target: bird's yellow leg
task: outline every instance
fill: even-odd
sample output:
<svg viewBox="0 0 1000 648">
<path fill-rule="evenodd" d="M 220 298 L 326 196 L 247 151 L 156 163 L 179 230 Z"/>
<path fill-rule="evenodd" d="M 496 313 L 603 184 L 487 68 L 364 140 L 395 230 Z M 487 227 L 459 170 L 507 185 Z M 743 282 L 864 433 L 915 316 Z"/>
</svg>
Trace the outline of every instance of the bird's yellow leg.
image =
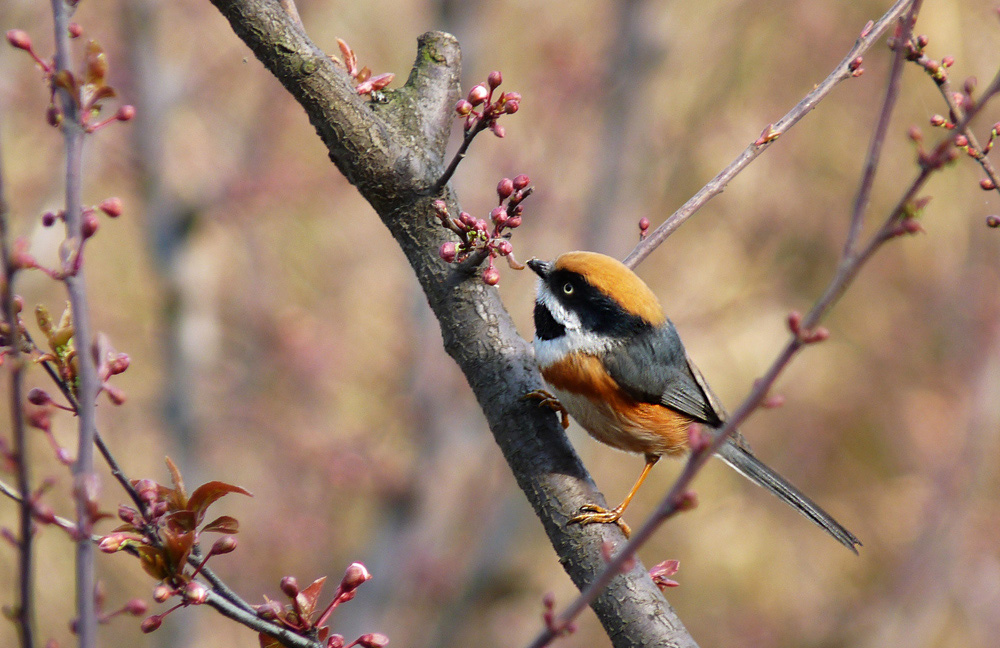
<svg viewBox="0 0 1000 648">
<path fill-rule="evenodd" d="M 561 425 L 566 430 L 569 426 L 569 416 L 568 412 L 558 399 L 551 393 L 542 389 L 531 391 L 524 395 L 524 400 L 537 400 L 540 407 L 546 407 L 561 416 Z"/>
<path fill-rule="evenodd" d="M 616 507 L 609 510 L 593 504 L 588 504 L 581 507 L 581 512 L 569 520 L 570 524 L 576 523 L 583 525 L 595 523 L 615 523 L 621 528 L 626 537 L 630 537 L 631 529 L 621 518 L 625 510 L 657 461 L 660 456 L 647 455 L 645 465 L 639 477 L 622 502 Z"/>
</svg>

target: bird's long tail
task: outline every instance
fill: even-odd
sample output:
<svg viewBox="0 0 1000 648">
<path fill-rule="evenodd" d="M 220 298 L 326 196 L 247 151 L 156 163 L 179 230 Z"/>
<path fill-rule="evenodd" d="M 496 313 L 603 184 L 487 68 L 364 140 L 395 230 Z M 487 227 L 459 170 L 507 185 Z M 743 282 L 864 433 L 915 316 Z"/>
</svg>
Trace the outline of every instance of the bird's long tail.
<svg viewBox="0 0 1000 648">
<path fill-rule="evenodd" d="M 760 461 L 750 451 L 729 440 L 721 447 L 718 454 L 726 463 L 750 480 L 766 489 L 791 506 L 800 513 L 825 530 L 837 540 L 857 554 L 857 546 L 862 546 L 860 540 L 811 500 L 786 480 Z"/>
</svg>

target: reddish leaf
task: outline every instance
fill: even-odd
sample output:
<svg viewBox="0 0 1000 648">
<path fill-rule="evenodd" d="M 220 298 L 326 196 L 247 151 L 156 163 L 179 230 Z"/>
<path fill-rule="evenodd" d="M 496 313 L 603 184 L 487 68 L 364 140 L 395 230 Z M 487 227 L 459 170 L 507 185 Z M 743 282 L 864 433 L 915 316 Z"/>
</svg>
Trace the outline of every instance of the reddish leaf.
<svg viewBox="0 0 1000 648">
<path fill-rule="evenodd" d="M 177 508 L 188 508 L 187 503 L 188 499 L 181 474 L 178 468 L 170 458 L 166 457 L 166 463 L 171 475 L 171 480 L 174 487 L 172 494 L 177 497 Z"/>
<path fill-rule="evenodd" d="M 325 576 L 316 580 L 309 586 L 299 592 L 296 598 L 302 617 L 307 620 L 310 619 L 317 605 L 317 602 L 326 580 Z"/>
<path fill-rule="evenodd" d="M 165 521 L 167 528 L 176 533 L 186 533 L 193 532 L 196 528 L 196 522 L 195 515 L 192 511 L 186 510 L 182 510 L 173 512 L 166 516 Z"/>
<path fill-rule="evenodd" d="M 203 532 L 214 532 L 226 534 L 234 534 L 239 532 L 239 524 L 236 518 L 229 516 L 220 516 L 200 529 Z"/>
<path fill-rule="evenodd" d="M 167 567 L 175 573 L 181 572 L 195 542 L 195 533 L 191 532 L 177 532 L 173 531 L 168 528 L 163 530 L 161 534 L 163 538 L 164 552 L 164 557 L 167 563 Z"/>
<path fill-rule="evenodd" d="M 138 552 L 141 566 L 148 574 L 156 580 L 165 580 L 170 574 L 163 556 L 162 550 L 146 545 L 140 545 L 136 547 Z"/>
<path fill-rule="evenodd" d="M 199 523 L 204 517 L 205 512 L 210 505 L 225 495 L 231 493 L 239 493 L 252 497 L 251 493 L 240 487 L 219 481 L 211 481 L 200 486 L 193 492 L 188 502 L 187 508 L 194 512 Z"/>
<path fill-rule="evenodd" d="M 66 90 L 70 95 L 75 103 L 79 104 L 79 95 L 76 77 L 69 71 L 64 69 L 57 72 L 54 76 L 52 82 L 54 87 Z"/>
</svg>

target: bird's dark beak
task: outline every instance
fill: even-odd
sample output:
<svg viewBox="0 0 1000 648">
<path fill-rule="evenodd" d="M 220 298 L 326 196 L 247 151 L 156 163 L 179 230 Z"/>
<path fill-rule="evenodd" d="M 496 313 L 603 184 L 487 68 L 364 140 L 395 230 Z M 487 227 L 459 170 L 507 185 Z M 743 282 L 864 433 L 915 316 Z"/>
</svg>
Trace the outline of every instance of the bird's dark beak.
<svg viewBox="0 0 1000 648">
<path fill-rule="evenodd" d="M 527 261 L 528 267 L 543 279 L 546 279 L 552 270 L 552 263 L 533 258 Z"/>
</svg>

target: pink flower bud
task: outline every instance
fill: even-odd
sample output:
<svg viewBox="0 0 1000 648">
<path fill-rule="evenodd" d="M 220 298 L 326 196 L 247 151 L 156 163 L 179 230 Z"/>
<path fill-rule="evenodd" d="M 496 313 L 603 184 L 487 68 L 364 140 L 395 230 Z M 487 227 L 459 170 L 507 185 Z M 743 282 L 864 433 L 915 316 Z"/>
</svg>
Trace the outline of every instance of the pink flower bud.
<svg viewBox="0 0 1000 648">
<path fill-rule="evenodd" d="M 52 402 L 50 397 L 47 392 L 39 388 L 34 388 L 29 391 L 27 398 L 28 402 L 38 406 L 46 405 Z"/>
<path fill-rule="evenodd" d="M 438 199 L 432 202 L 432 207 L 439 216 L 443 217 L 448 215 L 447 203 L 443 200 Z"/>
<path fill-rule="evenodd" d="M 911 141 L 916 142 L 921 142 L 923 139 L 922 134 L 919 129 L 919 128 L 915 126 L 911 126 L 908 131 L 908 136 Z"/>
<path fill-rule="evenodd" d="M 996 215 L 991 215 L 986 218 L 986 223 L 988 227 L 993 228 L 1000 228 L 1000 218 Z"/>
<path fill-rule="evenodd" d="M 467 100 L 473 107 L 483 103 L 488 98 L 490 91 L 482 84 L 478 84 L 470 90 L 467 96 Z"/>
<path fill-rule="evenodd" d="M 505 226 L 511 229 L 516 228 L 522 224 L 522 217 L 519 215 L 514 215 L 509 218 Z"/>
<path fill-rule="evenodd" d="M 351 591 L 355 589 L 365 582 L 371 579 L 371 575 L 362 563 L 356 562 L 349 565 L 341 582 L 340 586 L 343 591 Z"/>
<path fill-rule="evenodd" d="M 51 103 L 46 110 L 46 122 L 53 127 L 57 127 L 61 124 L 62 118 L 62 114 L 58 107 Z"/>
<path fill-rule="evenodd" d="M 268 620 L 276 619 L 280 613 L 281 614 L 283 610 L 280 604 L 276 601 L 269 600 L 261 605 L 254 606 L 255 611 L 259 617 Z"/>
<path fill-rule="evenodd" d="M 483 280 L 487 285 L 494 286 L 498 284 L 500 279 L 500 273 L 496 268 L 492 266 L 488 266 L 483 273 Z"/>
<path fill-rule="evenodd" d="M 497 88 L 502 82 L 502 76 L 500 71 L 492 71 L 488 76 L 488 83 L 490 88 L 493 89 Z"/>
<path fill-rule="evenodd" d="M 133 616 L 140 616 L 144 614 L 148 611 L 148 604 L 143 599 L 133 598 L 127 602 L 123 609 L 127 613 Z"/>
<path fill-rule="evenodd" d="M 166 585 L 160 584 L 153 589 L 153 598 L 157 603 L 162 603 L 168 600 L 175 593 L 172 589 Z"/>
<path fill-rule="evenodd" d="M 500 239 L 496 244 L 495 248 L 498 254 L 502 256 L 507 256 L 513 252 L 513 248 L 511 242 L 505 239 Z"/>
<path fill-rule="evenodd" d="M 995 189 L 996 187 L 995 183 L 989 178 L 985 178 L 980 181 L 980 185 L 982 189 L 987 191 Z"/>
<path fill-rule="evenodd" d="M 345 640 L 343 635 L 337 634 L 333 634 L 327 639 L 326 648 L 343 648 L 345 644 Z"/>
<path fill-rule="evenodd" d="M 355 643 L 363 648 L 382 648 L 389 643 L 389 639 L 387 636 L 380 633 L 369 633 L 358 638 Z"/>
<path fill-rule="evenodd" d="M 162 616 L 158 615 L 154 615 L 144 619 L 140 626 L 141 631 L 144 633 L 150 633 L 159 628 L 162 623 Z"/>
<path fill-rule="evenodd" d="M 78 23 L 72 22 L 68 26 L 68 31 L 72 39 L 80 37 L 83 33 L 83 29 Z"/>
<path fill-rule="evenodd" d="M 99 221 L 96 215 L 91 211 L 82 215 L 81 232 L 84 239 L 92 237 L 97 231 L 99 227 Z"/>
<path fill-rule="evenodd" d="M 440 246 L 439 253 L 440 258 L 447 263 L 453 263 L 457 256 L 457 246 L 455 242 L 447 241 Z"/>
<path fill-rule="evenodd" d="M 497 192 L 500 199 L 504 200 L 512 194 L 514 190 L 514 185 L 512 180 L 508 178 L 504 178 L 497 184 Z"/>
<path fill-rule="evenodd" d="M 960 134 L 955 137 L 954 143 L 958 147 L 964 147 L 968 146 L 968 138 L 964 134 Z"/>
<path fill-rule="evenodd" d="M 498 206 L 491 211 L 490 216 L 493 223 L 498 226 L 503 226 L 508 220 L 508 214 L 506 210 L 503 206 Z"/>
<path fill-rule="evenodd" d="M 930 124 L 935 127 L 941 127 L 945 125 L 947 121 L 944 117 L 938 114 L 934 114 L 930 119 Z"/>
<path fill-rule="evenodd" d="M 197 605 L 202 604 L 208 599 L 209 591 L 203 584 L 197 581 L 189 581 L 184 590 L 185 598 L 192 603 Z"/>
<path fill-rule="evenodd" d="M 134 106 L 126 104 L 120 107 L 116 113 L 115 119 L 122 122 L 129 121 L 134 118 L 136 114 L 136 110 Z"/>
<path fill-rule="evenodd" d="M 284 576 L 280 582 L 280 588 L 288 597 L 295 597 L 299 592 L 297 581 L 294 576 Z"/>
<path fill-rule="evenodd" d="M 941 63 L 945 68 L 951 67 L 954 63 L 954 58 L 951 56 L 946 56 L 942 59 Z"/>
<path fill-rule="evenodd" d="M 123 204 L 120 198 L 116 197 L 111 197 L 102 201 L 98 206 L 100 210 L 110 217 L 114 218 L 120 216 L 123 211 Z"/>
<path fill-rule="evenodd" d="M 522 190 L 528 186 L 530 182 L 530 180 L 528 176 L 524 174 L 520 174 L 513 179 L 513 185 L 515 190 Z"/>
<path fill-rule="evenodd" d="M 12 29 L 5 34 L 8 41 L 13 47 L 31 52 L 32 47 L 32 42 L 27 32 L 19 29 Z"/>
<path fill-rule="evenodd" d="M 503 94 L 504 101 L 514 101 L 519 103 L 522 99 L 522 95 L 517 92 L 508 92 Z"/>
<path fill-rule="evenodd" d="M 642 217 L 639 222 L 639 227 L 640 231 L 644 232 L 648 230 L 650 226 L 650 220 L 646 217 Z"/>
<path fill-rule="evenodd" d="M 519 101 L 509 100 L 504 103 L 503 108 L 503 112 L 508 114 L 512 114 L 516 113 L 519 108 Z"/>
<path fill-rule="evenodd" d="M 233 551 L 237 548 L 237 540 L 232 536 L 224 536 L 215 541 L 210 551 L 213 555 L 221 555 L 229 553 Z"/>
<path fill-rule="evenodd" d="M 499 138 L 503 138 L 505 135 L 505 129 L 502 125 L 495 121 L 491 122 L 489 127 L 492 132 Z"/>
<path fill-rule="evenodd" d="M 455 107 L 455 111 L 458 115 L 463 116 L 469 115 L 473 109 L 473 105 L 465 99 L 461 99 L 456 103 Z"/>
<path fill-rule="evenodd" d="M 459 216 L 459 221 L 468 228 L 474 228 L 476 223 L 476 219 L 467 212 L 462 211 Z"/>
</svg>

